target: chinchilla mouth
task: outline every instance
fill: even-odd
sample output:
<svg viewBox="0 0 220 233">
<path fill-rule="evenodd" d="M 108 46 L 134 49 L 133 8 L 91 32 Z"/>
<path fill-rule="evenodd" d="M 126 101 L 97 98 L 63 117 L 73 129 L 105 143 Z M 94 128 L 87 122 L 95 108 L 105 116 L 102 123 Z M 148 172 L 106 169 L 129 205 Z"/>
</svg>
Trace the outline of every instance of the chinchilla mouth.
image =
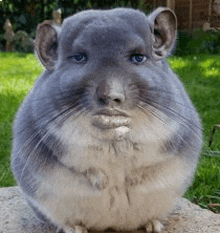
<svg viewBox="0 0 220 233">
<path fill-rule="evenodd" d="M 120 116 L 129 117 L 128 113 L 122 110 L 120 110 L 116 108 L 105 108 L 103 109 L 98 111 L 93 115 L 100 115 L 115 116 Z"/>
<path fill-rule="evenodd" d="M 131 121 L 131 118 L 124 112 L 116 110 L 104 110 L 97 112 L 94 116 L 93 114 L 92 121 L 93 125 L 99 128 L 104 129 L 111 129 L 119 127 L 124 126 L 128 127 Z"/>
</svg>

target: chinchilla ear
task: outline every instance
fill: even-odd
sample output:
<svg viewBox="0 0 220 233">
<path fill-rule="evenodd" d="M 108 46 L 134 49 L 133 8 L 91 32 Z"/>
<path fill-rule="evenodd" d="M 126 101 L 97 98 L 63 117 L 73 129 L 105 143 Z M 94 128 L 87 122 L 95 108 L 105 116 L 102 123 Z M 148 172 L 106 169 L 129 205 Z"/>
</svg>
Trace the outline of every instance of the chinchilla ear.
<svg viewBox="0 0 220 233">
<path fill-rule="evenodd" d="M 171 9 L 162 7 L 159 7 L 148 16 L 152 33 L 153 39 L 153 56 L 155 59 L 159 59 L 169 55 L 175 44 L 177 31 L 177 19 L 175 14 Z"/>
<path fill-rule="evenodd" d="M 39 58 L 39 59 L 44 66 L 49 70 L 53 70 L 57 61 L 58 57 L 58 51 L 57 53 L 58 47 L 58 34 L 60 30 L 59 26 L 53 25 L 50 21 L 46 21 L 38 25 L 37 30 L 35 41 L 35 49 Z"/>
</svg>

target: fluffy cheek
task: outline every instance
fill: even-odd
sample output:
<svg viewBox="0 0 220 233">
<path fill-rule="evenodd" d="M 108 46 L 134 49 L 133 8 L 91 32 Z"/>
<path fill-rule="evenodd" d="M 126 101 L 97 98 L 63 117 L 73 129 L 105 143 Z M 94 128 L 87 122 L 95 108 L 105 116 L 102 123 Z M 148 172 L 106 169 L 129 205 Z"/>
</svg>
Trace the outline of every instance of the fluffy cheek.
<svg viewBox="0 0 220 233">
<path fill-rule="evenodd" d="M 134 137 L 134 140 L 138 142 L 143 144 L 154 143 L 161 144 L 177 131 L 179 127 L 177 122 L 173 121 L 164 114 L 161 112 L 154 109 L 154 114 L 151 113 L 147 108 L 145 112 L 139 110 L 134 112 L 132 122 L 132 137 Z"/>
</svg>

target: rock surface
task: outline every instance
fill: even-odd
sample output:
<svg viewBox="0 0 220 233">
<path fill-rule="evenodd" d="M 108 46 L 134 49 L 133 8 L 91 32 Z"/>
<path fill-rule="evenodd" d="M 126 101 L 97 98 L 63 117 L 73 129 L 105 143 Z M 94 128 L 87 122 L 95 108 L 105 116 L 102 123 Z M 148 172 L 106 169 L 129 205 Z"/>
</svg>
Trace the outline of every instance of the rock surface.
<svg viewBox="0 0 220 233">
<path fill-rule="evenodd" d="M 56 229 L 39 221 L 35 216 L 33 212 L 29 207 L 26 202 L 19 188 L 17 187 L 13 187 L 9 188 L 0 188 L 0 233 L 55 233 Z M 165 228 L 162 233 L 220 233 L 220 215 L 212 213 L 211 211 L 201 209 L 200 207 L 191 203 L 185 199 L 181 197 L 176 204 L 176 208 L 170 216 L 166 219 L 164 221 Z M 143 233 L 143 231 L 134 231 L 139 233 Z"/>
</svg>

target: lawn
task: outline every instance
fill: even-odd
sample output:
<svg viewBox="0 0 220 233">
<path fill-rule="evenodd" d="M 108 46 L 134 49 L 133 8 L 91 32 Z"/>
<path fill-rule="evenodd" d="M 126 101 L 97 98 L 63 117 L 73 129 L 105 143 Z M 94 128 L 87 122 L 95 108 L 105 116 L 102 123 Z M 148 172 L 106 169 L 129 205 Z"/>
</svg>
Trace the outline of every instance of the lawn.
<svg viewBox="0 0 220 233">
<path fill-rule="evenodd" d="M 220 56 L 216 55 L 198 55 L 200 56 L 172 57 L 168 59 L 171 66 L 179 76 L 184 84 L 200 115 L 203 124 L 204 144 L 198 168 L 196 172 L 194 182 L 185 195 L 185 197 L 203 207 L 210 209 L 208 203 L 220 203 L 220 131 L 216 131 L 211 149 L 208 146 L 208 142 L 211 128 L 216 124 L 220 124 Z M 13 119 L 16 112 L 25 95 L 32 86 L 35 80 L 41 72 L 42 68 L 34 56 L 30 54 L 0 53 L 0 142 L 0 187 L 12 186 L 16 184 L 13 178 L 10 168 L 10 155 L 12 138 L 11 131 Z M 220 207 L 216 207 L 211 210 L 220 212 Z"/>
<path fill-rule="evenodd" d="M 24 97 L 33 85 L 34 81 L 42 71 L 42 68 L 33 54 L 27 54 L 4 53 L 0 53 L 0 187 L 5 187 L 15 185 L 14 179 L 10 170 L 10 155 L 12 139 L 11 128 L 12 130 L 12 123 L 16 112 L 18 108 Z"/>
<path fill-rule="evenodd" d="M 220 124 L 220 55 L 200 55 L 198 56 L 174 57 L 169 58 L 169 62 L 171 66 L 179 76 L 182 81 L 199 113 L 202 121 L 204 142 L 199 165 L 195 175 L 194 182 L 185 195 L 186 198 L 198 204 L 202 207 L 209 208 L 208 203 L 215 203 L 220 204 L 220 131 L 216 131 L 211 149 L 208 147 L 208 143 L 210 135 L 210 131 L 215 124 Z M 220 213 L 220 207 L 210 209 Z"/>
</svg>

